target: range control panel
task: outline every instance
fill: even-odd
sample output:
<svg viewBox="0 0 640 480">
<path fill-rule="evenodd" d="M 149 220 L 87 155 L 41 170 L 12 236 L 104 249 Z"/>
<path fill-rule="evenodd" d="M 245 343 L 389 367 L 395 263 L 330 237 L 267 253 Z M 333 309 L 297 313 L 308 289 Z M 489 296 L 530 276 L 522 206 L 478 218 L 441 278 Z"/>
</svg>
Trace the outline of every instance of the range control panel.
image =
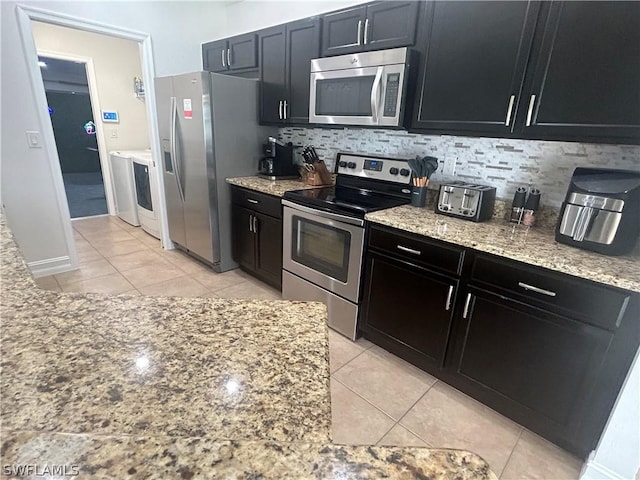
<svg viewBox="0 0 640 480">
<path fill-rule="evenodd" d="M 341 153 L 338 157 L 337 162 L 337 173 L 341 175 L 347 175 L 386 181 L 411 185 L 411 171 L 408 165 L 407 160 L 377 157 L 371 157 L 359 155 Z"/>
</svg>

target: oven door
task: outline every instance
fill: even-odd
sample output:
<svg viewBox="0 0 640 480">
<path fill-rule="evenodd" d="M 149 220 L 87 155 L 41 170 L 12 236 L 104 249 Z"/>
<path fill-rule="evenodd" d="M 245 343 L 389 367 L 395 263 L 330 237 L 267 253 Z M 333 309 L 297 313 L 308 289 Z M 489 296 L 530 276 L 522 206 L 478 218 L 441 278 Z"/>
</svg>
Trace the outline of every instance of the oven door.
<svg viewBox="0 0 640 480">
<path fill-rule="evenodd" d="M 401 118 L 405 64 L 314 72 L 311 73 L 309 123 L 374 126 L 379 125 L 400 126 Z M 387 90 L 387 84 L 393 85 Z"/>
<path fill-rule="evenodd" d="M 364 241 L 364 220 L 301 206 L 285 200 L 283 204 L 283 269 L 356 304 L 358 299 Z"/>
</svg>

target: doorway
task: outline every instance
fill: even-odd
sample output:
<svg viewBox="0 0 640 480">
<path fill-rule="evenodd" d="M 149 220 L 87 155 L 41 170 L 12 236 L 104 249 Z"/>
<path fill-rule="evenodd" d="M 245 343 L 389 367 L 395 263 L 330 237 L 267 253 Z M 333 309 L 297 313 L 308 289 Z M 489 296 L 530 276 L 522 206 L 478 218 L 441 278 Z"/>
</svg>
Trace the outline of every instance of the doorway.
<svg viewBox="0 0 640 480">
<path fill-rule="evenodd" d="M 108 210 L 98 146 L 96 135 L 96 130 L 86 70 L 86 63 L 42 56 L 38 56 L 48 105 L 48 110 L 54 134 L 64 186 L 71 219 L 107 214 Z"/>
</svg>

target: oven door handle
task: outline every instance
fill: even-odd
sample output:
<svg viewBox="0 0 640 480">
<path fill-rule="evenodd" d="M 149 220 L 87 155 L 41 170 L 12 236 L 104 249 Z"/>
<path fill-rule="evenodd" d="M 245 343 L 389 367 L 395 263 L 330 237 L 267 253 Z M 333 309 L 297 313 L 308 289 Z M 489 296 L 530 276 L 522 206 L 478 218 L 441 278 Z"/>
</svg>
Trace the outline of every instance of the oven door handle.
<svg viewBox="0 0 640 480">
<path fill-rule="evenodd" d="M 364 220 L 359 218 L 352 217 L 317 209 L 304 206 L 298 204 L 287 200 L 282 200 L 282 205 L 297 210 L 307 213 L 315 215 L 319 217 L 325 218 L 353 225 L 364 226 Z"/>
</svg>

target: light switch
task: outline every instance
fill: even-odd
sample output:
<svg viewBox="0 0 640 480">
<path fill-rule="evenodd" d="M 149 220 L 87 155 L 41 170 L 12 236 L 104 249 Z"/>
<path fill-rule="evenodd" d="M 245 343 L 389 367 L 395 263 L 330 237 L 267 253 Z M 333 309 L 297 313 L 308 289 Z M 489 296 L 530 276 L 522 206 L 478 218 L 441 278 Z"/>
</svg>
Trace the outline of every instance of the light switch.
<svg viewBox="0 0 640 480">
<path fill-rule="evenodd" d="M 36 131 L 26 131 L 27 140 L 29 148 L 42 148 L 42 146 L 40 136 L 40 132 Z"/>
</svg>

